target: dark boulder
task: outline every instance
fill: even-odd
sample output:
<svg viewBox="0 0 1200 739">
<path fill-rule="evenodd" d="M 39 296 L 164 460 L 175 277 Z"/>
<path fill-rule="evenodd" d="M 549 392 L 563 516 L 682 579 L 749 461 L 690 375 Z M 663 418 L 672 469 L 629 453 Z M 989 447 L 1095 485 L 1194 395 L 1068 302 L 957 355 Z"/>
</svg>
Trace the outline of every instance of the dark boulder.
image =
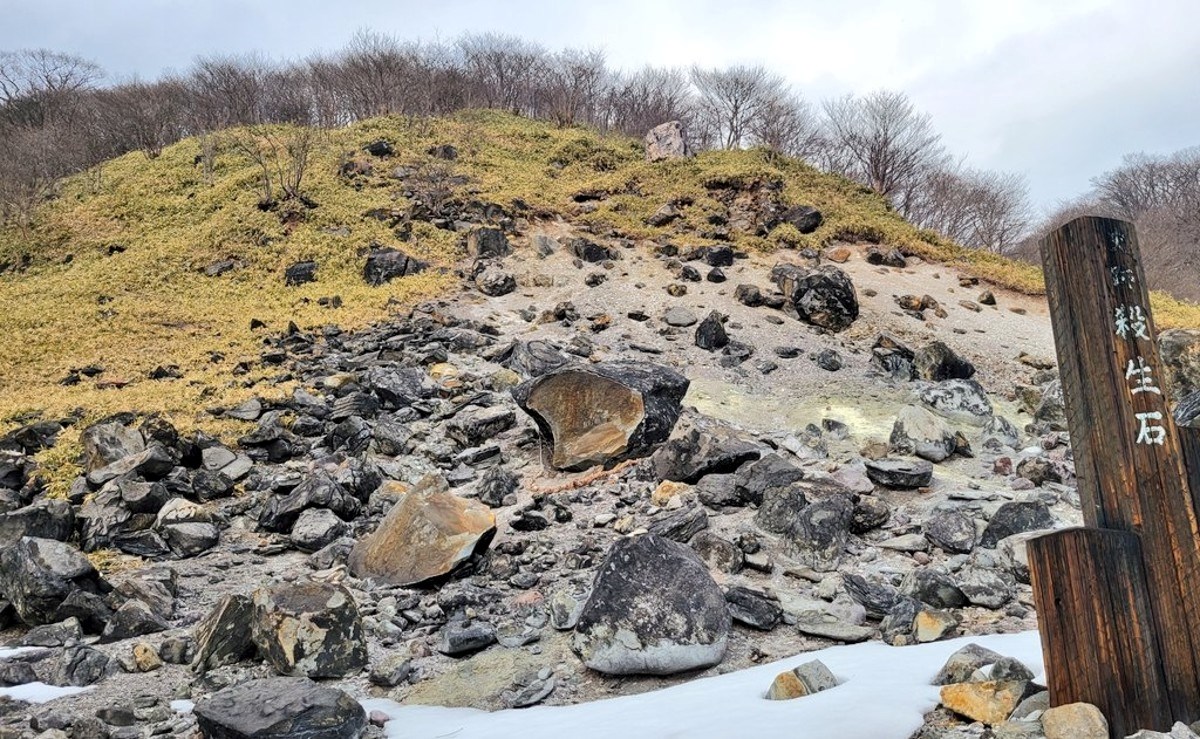
<svg viewBox="0 0 1200 739">
<path fill-rule="evenodd" d="M 972 518 L 958 511 L 947 511 L 935 515 L 925 522 L 924 529 L 924 535 L 931 544 L 951 553 L 968 553 L 974 548 L 977 535 L 975 524 Z"/>
<path fill-rule="evenodd" d="M 585 262 L 595 263 L 619 259 L 621 255 L 610 247 L 596 243 L 581 237 L 575 237 L 568 244 L 568 251 L 575 257 Z"/>
<path fill-rule="evenodd" d="M 21 620 L 28 625 L 50 624 L 60 620 L 58 613 L 59 607 L 73 592 L 80 591 L 98 594 L 107 592 L 109 588 L 86 557 L 75 547 L 59 541 L 29 537 L 23 537 L 14 544 L 0 549 L 0 595 L 9 602 Z"/>
<path fill-rule="evenodd" d="M 258 589 L 253 594 L 252 639 L 259 652 L 279 674 L 317 678 L 345 677 L 359 672 L 367 665 L 367 653 L 361 617 L 352 595 L 343 586 L 326 583 L 307 582 L 295 584 L 286 583 Z"/>
<path fill-rule="evenodd" d="M 907 489 L 926 487 L 932 483 L 933 468 L 932 464 L 923 460 L 886 459 L 868 460 L 865 463 L 867 477 L 872 483 L 890 488 Z"/>
<path fill-rule="evenodd" d="M 802 234 L 808 234 L 813 232 L 823 224 L 823 217 L 820 211 L 810 206 L 802 205 L 796 205 L 786 210 L 781 216 L 782 222 L 790 224 Z"/>
<path fill-rule="evenodd" d="M 1029 501 L 1027 502 L 1008 502 L 1000 506 L 992 516 L 981 537 L 980 546 L 987 548 L 995 548 L 1000 541 L 1012 535 L 1031 531 L 1054 528 L 1055 520 L 1046 504 L 1039 501 Z"/>
<path fill-rule="evenodd" d="M 724 656 L 731 620 L 724 596 L 697 555 L 684 545 L 649 534 L 616 542 L 597 573 L 591 593 L 579 617 L 572 647 L 588 667 L 607 674 L 673 674 L 718 664 Z"/>
<path fill-rule="evenodd" d="M 717 311 L 712 311 L 696 328 L 694 341 L 696 346 L 707 351 L 713 351 L 721 349 L 728 345 L 730 340 L 723 323 L 723 316 Z"/>
<path fill-rule="evenodd" d="M 467 238 L 467 250 L 470 257 L 481 259 L 498 259 L 511 254 L 512 250 L 507 238 L 500 229 L 489 227 L 480 227 L 471 231 Z"/>
<path fill-rule="evenodd" d="M 315 507 L 327 508 L 346 520 L 355 518 L 361 510 L 361 502 L 342 486 L 334 477 L 324 470 L 317 470 L 304 479 L 299 485 L 286 495 L 272 496 L 258 518 L 259 526 L 268 531 L 288 534 L 302 511 Z"/>
<path fill-rule="evenodd" d="M 366 283 L 372 286 L 380 286 L 394 279 L 419 273 L 428 268 L 428 264 L 412 257 L 400 250 L 390 247 L 377 247 L 372 249 L 367 258 L 363 270 L 363 278 Z"/>
<path fill-rule="evenodd" d="M 285 270 L 284 278 L 286 286 L 296 286 L 316 281 L 317 263 L 313 261 L 301 261 L 289 265 Z"/>
<path fill-rule="evenodd" d="M 659 479 L 693 484 L 706 475 L 733 472 L 747 462 L 759 459 L 761 453 L 755 445 L 726 432 L 714 432 L 691 429 L 685 434 L 670 440 L 656 451 L 650 458 L 655 474 Z"/>
<path fill-rule="evenodd" d="M 771 272 L 777 284 L 802 321 L 833 332 L 839 332 L 849 327 L 859 316 L 859 307 L 853 283 L 844 271 L 830 265 L 823 265 L 810 270 L 791 265 L 781 265 Z"/>
<path fill-rule="evenodd" d="M 915 352 L 913 364 L 916 377 L 923 380 L 934 382 L 956 379 L 970 379 L 975 373 L 975 367 L 968 361 L 957 354 L 941 341 L 935 341 Z"/>
</svg>

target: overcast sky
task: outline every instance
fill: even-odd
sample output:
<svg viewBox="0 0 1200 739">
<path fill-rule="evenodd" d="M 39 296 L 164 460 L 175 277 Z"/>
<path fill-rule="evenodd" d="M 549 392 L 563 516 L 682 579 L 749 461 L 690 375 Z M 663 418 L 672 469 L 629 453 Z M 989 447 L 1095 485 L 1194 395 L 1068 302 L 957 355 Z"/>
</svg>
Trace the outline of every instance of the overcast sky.
<svg viewBox="0 0 1200 739">
<path fill-rule="evenodd" d="M 1127 151 L 1167 152 L 1200 144 L 1200 4 L 1193 0 L 733 0 L 552 2 L 548 0 L 419 0 L 0 0 L 0 49 L 44 47 L 77 53 L 99 62 L 114 77 L 154 77 L 166 69 L 183 69 L 198 55 L 258 50 L 276 58 L 297 58 L 342 46 L 359 27 L 413 39 L 452 39 L 464 32 L 494 31 L 519 35 L 551 48 L 574 47 L 603 48 L 612 66 L 762 63 L 786 76 L 796 89 L 814 102 L 831 95 L 888 88 L 906 91 L 921 109 L 929 112 L 950 149 L 973 166 L 1021 172 L 1028 177 L 1034 202 L 1043 207 L 1085 191 L 1090 177 L 1114 166 Z"/>
</svg>

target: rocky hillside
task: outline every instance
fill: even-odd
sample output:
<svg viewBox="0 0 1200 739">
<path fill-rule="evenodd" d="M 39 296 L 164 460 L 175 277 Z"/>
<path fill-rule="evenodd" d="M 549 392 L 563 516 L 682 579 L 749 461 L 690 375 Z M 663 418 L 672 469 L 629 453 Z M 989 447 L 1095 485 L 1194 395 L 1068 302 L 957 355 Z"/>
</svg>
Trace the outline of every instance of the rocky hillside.
<svg viewBox="0 0 1200 739">
<path fill-rule="evenodd" d="M 68 186 L 30 241 L 8 243 L 9 270 L 0 280 L 10 334 L 2 381 L 8 428 L 0 444 L 0 644 L 30 648 L 0 661 L 0 686 L 39 681 L 93 689 L 40 706 L 0 698 L 0 736 L 69 730 L 69 736 L 291 736 L 323 723 L 353 737 L 369 722 L 355 700 L 386 696 L 402 703 L 499 708 L 571 703 L 645 690 L 838 643 L 880 640 L 895 646 L 1036 627 L 1022 545 L 1032 532 L 1080 522 L 1047 311 L 1027 272 L 964 252 L 907 226 L 862 189 L 757 151 L 646 161 L 640 144 L 481 113 L 439 123 L 380 120 L 331 134 L 314 153 L 303 202 L 259 208 L 254 168 L 227 149 L 206 181 L 192 140 L 147 163 L 130 156 Z M 1173 334 L 1176 389 L 1195 384 L 1190 335 Z M 927 738 L 958 731 L 973 708 L 932 715 Z"/>
</svg>

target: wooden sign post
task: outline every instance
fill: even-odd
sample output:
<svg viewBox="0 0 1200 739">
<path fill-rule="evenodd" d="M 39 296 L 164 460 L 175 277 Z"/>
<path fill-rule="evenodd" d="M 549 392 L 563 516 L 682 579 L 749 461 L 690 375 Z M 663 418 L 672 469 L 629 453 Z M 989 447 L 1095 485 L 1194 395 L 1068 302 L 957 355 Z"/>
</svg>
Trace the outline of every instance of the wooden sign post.
<svg viewBox="0 0 1200 739">
<path fill-rule="evenodd" d="M 1130 223 L 1086 216 L 1072 221 L 1042 240 L 1041 250 L 1085 526 L 1040 537 L 1029 543 L 1029 561 L 1052 706 L 1079 701 L 1096 704 L 1109 719 L 1111 737 L 1124 737 L 1142 728 L 1167 731 L 1175 720 L 1194 721 L 1200 717 L 1200 533 L 1178 433 L 1162 383 L 1163 374 L 1134 230 Z"/>
</svg>

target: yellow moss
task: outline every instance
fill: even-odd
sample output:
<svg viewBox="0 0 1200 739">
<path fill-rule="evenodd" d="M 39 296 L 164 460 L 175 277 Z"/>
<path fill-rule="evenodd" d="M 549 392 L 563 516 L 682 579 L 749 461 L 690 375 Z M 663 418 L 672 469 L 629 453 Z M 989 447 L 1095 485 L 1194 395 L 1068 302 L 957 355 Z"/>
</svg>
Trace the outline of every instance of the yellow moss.
<svg viewBox="0 0 1200 739">
<path fill-rule="evenodd" d="M 111 575 L 139 569 L 145 563 L 142 558 L 132 555 L 125 554 L 117 550 L 109 549 L 104 549 L 86 553 L 87 558 L 96 569 L 103 575 Z"/>
<path fill-rule="evenodd" d="M 179 426 L 232 434 L 205 409 L 233 404 L 253 395 L 283 395 L 291 386 L 272 384 L 282 370 L 256 364 L 264 336 L 294 323 L 309 331 L 331 323 L 352 330 L 382 319 L 454 284 L 446 268 L 461 256 L 457 233 L 418 221 L 404 243 L 385 220 L 363 216 L 369 211 L 405 211 L 412 203 L 393 169 L 404 167 L 443 197 L 492 202 L 527 214 L 562 213 L 636 239 L 673 239 L 685 246 L 707 243 L 695 234 L 711 229 L 710 217 L 725 212 L 718 184 L 781 183 L 784 203 L 813 205 L 823 213 L 823 225 L 809 235 L 784 226 L 765 238 L 734 232 L 733 245 L 741 249 L 822 248 L 838 241 L 874 241 L 960 268 L 996 285 L 1036 295 L 1045 289 L 1037 267 L 962 247 L 909 225 L 868 188 L 763 150 L 705 152 L 691 159 L 646 163 L 635 140 L 546 124 L 495 111 L 470 111 L 435 120 L 392 116 L 369 120 L 319 136 L 302 189 L 319 206 L 285 225 L 278 212 L 262 211 L 257 166 L 228 143 L 239 133 L 220 133 L 211 175 L 195 162 L 203 147 L 197 139 L 182 140 L 151 161 L 136 151 L 65 182 L 58 197 L 40 210 L 31 239 L 15 231 L 0 231 L 0 262 L 33 257 L 30 269 L 0 277 L 0 431 L 36 415 L 61 416 L 80 408 L 89 419 L 124 409 L 163 413 Z M 365 250 L 374 242 L 399 247 L 434 264 L 435 269 L 375 289 L 360 279 Z M 1156 295 L 1153 302 L 1160 327 L 1200 326 L 1200 307 Z M 66 490 L 78 450 L 67 433 L 63 450 L 44 455 L 43 466 L 57 494 Z M 58 384 L 72 368 L 103 364 L 99 380 L 128 379 L 123 390 L 105 390 L 88 378 L 71 387 Z M 304 258 L 319 262 L 317 283 L 286 288 L 283 267 Z M 649 227 L 644 220 L 667 202 L 681 203 L 682 219 L 664 227 Z M 392 142 L 397 155 L 383 160 L 363 153 L 362 146 L 380 137 Z M 203 268 L 228 257 L 239 260 L 241 267 L 218 278 L 205 277 Z M 152 381 L 146 377 L 155 366 L 178 364 L 183 379 Z M 586 214 L 572 196 L 586 189 L 608 193 Z M 460 151 L 455 163 L 432 158 L 426 151 L 447 142 Z M 369 171 L 347 179 L 340 172 L 345 163 L 369 164 Z M 321 308 L 317 299 L 338 295 L 341 308 Z M 248 375 L 234 375 L 231 368 L 243 360 L 252 366 Z M 267 322 L 267 332 L 250 330 L 251 317 Z M 288 137 L 289 128 L 275 127 L 272 135 Z M 112 244 L 125 249 L 109 256 Z"/>
</svg>

